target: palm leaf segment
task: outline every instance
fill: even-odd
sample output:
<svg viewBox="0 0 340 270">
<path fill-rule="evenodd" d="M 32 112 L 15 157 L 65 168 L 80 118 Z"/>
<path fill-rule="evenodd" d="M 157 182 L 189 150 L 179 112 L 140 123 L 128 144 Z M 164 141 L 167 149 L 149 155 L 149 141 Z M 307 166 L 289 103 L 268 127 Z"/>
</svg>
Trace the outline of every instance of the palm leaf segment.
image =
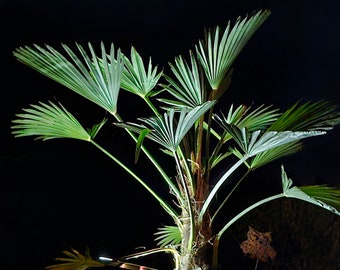
<svg viewBox="0 0 340 270">
<path fill-rule="evenodd" d="M 266 106 L 262 105 L 257 108 L 256 107 L 253 111 L 251 106 L 247 107 L 248 106 L 241 105 L 235 109 L 232 104 L 229 110 L 227 116 L 214 114 L 213 118 L 223 129 L 227 130 L 226 126 L 233 125 L 239 128 L 245 128 L 249 132 L 260 130 L 266 130 L 271 125 L 279 118 L 280 114 L 277 109 L 271 109 L 272 106 Z M 291 144 L 285 144 L 279 147 L 274 148 L 268 151 L 263 152 L 250 159 L 245 161 L 245 165 L 249 168 L 254 169 L 272 161 L 284 155 L 287 155 L 298 149 L 299 143 L 295 142 Z M 244 155 L 236 149 L 231 149 L 236 156 L 241 159 Z M 227 131 L 223 140 L 226 141 L 233 137 Z"/>
<path fill-rule="evenodd" d="M 270 10 L 261 10 L 253 15 L 249 18 L 247 17 L 242 20 L 238 18 L 234 26 L 232 29 L 229 22 L 221 38 L 220 35 L 220 27 L 216 27 L 214 34 L 211 30 L 207 33 L 205 41 L 200 41 L 196 48 L 197 54 L 212 89 L 217 90 L 223 82 L 226 74 L 227 74 L 232 64 L 244 47 L 250 38 L 266 19 L 270 14 Z"/>
<path fill-rule="evenodd" d="M 247 107 L 248 106 L 241 105 L 235 109 L 233 105 L 231 105 L 227 116 L 222 115 L 221 117 L 215 113 L 213 116 L 214 120 L 216 120 L 219 124 L 223 126 L 223 123 L 236 125 L 240 128 L 246 127 L 248 131 L 264 130 L 266 129 L 277 120 L 281 113 L 278 113 L 278 109 L 269 109 L 273 106 L 266 106 L 262 105 L 257 108 L 256 107 L 253 111 L 251 106 Z"/>
<path fill-rule="evenodd" d="M 202 85 L 199 71 L 198 66 L 196 60 L 190 51 L 191 61 L 191 68 L 184 58 L 181 56 L 175 58 L 175 64 L 170 63 L 170 67 L 178 82 L 168 76 L 164 74 L 164 78 L 171 84 L 169 85 L 162 85 L 170 94 L 176 98 L 176 100 L 162 99 L 161 97 L 159 100 L 169 105 L 176 107 L 187 107 L 192 108 L 201 105 L 205 100 L 204 86 Z"/>
<path fill-rule="evenodd" d="M 303 104 L 301 102 L 297 102 L 282 114 L 268 130 L 275 131 L 292 130 L 290 131 L 313 130 L 331 130 L 332 128 L 340 123 L 340 113 L 336 105 L 333 105 L 328 102 L 324 101 L 320 101 L 314 102 L 308 101 Z"/>
<path fill-rule="evenodd" d="M 191 110 L 187 108 L 183 108 L 179 113 L 179 119 L 175 119 L 175 110 L 171 109 L 163 114 L 163 117 L 139 118 L 137 119 L 145 124 L 127 123 L 116 123 L 116 125 L 130 130 L 139 134 L 144 133 L 145 129 L 150 132 L 145 133 L 145 136 L 150 139 L 161 145 L 171 152 L 175 152 L 183 138 L 186 134 L 191 128 L 199 117 L 202 115 L 214 105 L 215 101 L 209 101 L 201 105 L 196 107 Z"/>
<path fill-rule="evenodd" d="M 164 226 L 166 227 L 159 228 L 157 232 L 153 234 L 156 236 L 155 241 L 159 241 L 157 243 L 158 246 L 163 247 L 170 245 L 175 245 L 180 244 L 180 243 L 182 239 L 182 232 L 178 226 Z"/>
<path fill-rule="evenodd" d="M 239 129 L 234 126 L 229 126 L 231 127 L 226 127 L 236 142 L 248 157 L 254 156 L 260 153 L 285 144 L 299 140 L 314 136 L 321 135 L 325 134 L 327 132 L 319 131 L 303 131 L 299 132 L 285 131 L 279 132 L 275 131 L 267 132 L 262 133 L 260 130 L 250 133 L 245 128 Z"/>
<path fill-rule="evenodd" d="M 292 186 L 293 183 L 291 179 L 287 177 L 287 175 L 282 165 L 282 171 L 281 175 L 282 179 L 283 194 L 284 196 L 301 200 L 308 202 L 323 208 L 331 212 L 340 216 L 340 212 L 334 207 L 340 208 L 340 190 L 322 185 L 304 186 L 300 187 Z"/>
<path fill-rule="evenodd" d="M 56 258 L 55 260 L 61 262 L 61 263 L 53 265 L 47 266 L 46 269 L 59 270 L 85 270 L 89 268 L 100 267 L 105 267 L 105 264 L 99 261 L 95 260 L 92 259 L 90 255 L 88 248 L 85 255 L 83 255 L 76 250 L 75 249 L 71 249 L 72 252 L 68 251 L 63 251 L 63 254 L 67 256 L 67 257 L 60 258 Z"/>
<path fill-rule="evenodd" d="M 91 136 L 82 126 L 61 104 L 57 105 L 51 102 L 48 104 L 40 102 L 39 105 L 31 105 L 32 108 L 24 109 L 25 113 L 16 115 L 18 118 L 12 121 L 15 124 L 11 127 L 15 130 L 12 132 L 16 137 L 31 136 L 38 136 L 38 139 L 42 139 L 44 140 L 56 138 L 69 138 L 90 141 Z M 93 132 L 96 133 L 101 126 L 95 128 Z"/>
<path fill-rule="evenodd" d="M 145 68 L 143 61 L 141 57 L 133 46 L 131 49 L 131 61 L 126 56 L 124 62 L 125 64 L 121 84 L 121 88 L 128 91 L 133 93 L 143 98 L 143 99 L 147 97 L 156 93 L 152 91 L 157 84 L 159 79 L 162 75 L 162 72 L 157 73 L 157 66 L 153 68 L 151 59 L 151 57 L 149 61 L 147 71 Z"/>
<path fill-rule="evenodd" d="M 89 57 L 83 47 L 76 43 L 76 45 L 82 57 L 82 60 L 67 46 L 63 43 L 62 46 L 70 58 L 70 60 L 65 57 L 53 48 L 47 45 L 45 49 L 37 45 L 32 48 L 28 47 L 21 47 L 14 51 L 14 55 L 18 60 L 57 82 L 63 85 L 103 108 L 112 114 L 116 114 L 118 94 L 120 87 L 124 59 L 119 49 L 115 58 L 115 54 L 114 45 L 111 43 L 110 52 L 107 56 L 103 42 L 101 45 L 101 59 L 98 59 L 92 45 L 88 43 L 92 58 Z"/>
</svg>

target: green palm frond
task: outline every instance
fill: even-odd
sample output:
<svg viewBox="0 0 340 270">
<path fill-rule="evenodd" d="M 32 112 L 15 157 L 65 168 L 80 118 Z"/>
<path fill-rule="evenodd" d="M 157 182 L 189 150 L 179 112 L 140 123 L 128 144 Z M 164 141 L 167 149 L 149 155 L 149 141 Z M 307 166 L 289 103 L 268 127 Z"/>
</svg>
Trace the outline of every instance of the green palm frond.
<svg viewBox="0 0 340 270">
<path fill-rule="evenodd" d="M 127 56 L 124 62 L 125 64 L 122 77 L 121 86 L 122 89 L 129 91 L 143 98 L 147 97 L 156 93 L 156 92 L 152 91 L 157 84 L 159 79 L 162 75 L 162 72 L 157 73 L 157 66 L 153 67 L 152 64 L 151 57 L 149 60 L 148 66 L 146 71 L 143 60 L 139 54 L 133 46 L 131 49 L 131 62 Z"/>
<path fill-rule="evenodd" d="M 217 90 L 223 82 L 224 79 L 234 61 L 251 37 L 271 13 L 269 10 L 262 10 L 249 17 L 243 18 L 245 19 L 238 18 L 234 26 L 231 29 L 230 20 L 221 38 L 220 36 L 221 27 L 216 27 L 215 32 L 208 31 L 206 35 L 205 41 L 200 41 L 198 45 L 196 45 L 196 50 L 198 58 L 206 74 L 208 80 L 212 89 Z"/>
<path fill-rule="evenodd" d="M 313 102 L 309 101 L 301 105 L 299 101 L 294 104 L 280 116 L 277 120 L 268 130 L 273 131 L 282 131 L 286 130 L 297 131 L 307 130 L 311 131 L 316 130 L 329 130 L 340 123 L 340 113 L 337 109 L 337 106 L 330 104 L 325 101 L 321 101 Z"/>
<path fill-rule="evenodd" d="M 232 124 L 241 128 L 245 127 L 250 132 L 258 130 L 264 130 L 268 128 L 272 124 L 276 121 L 279 116 L 278 109 L 271 109 L 270 111 L 271 106 L 266 106 L 262 105 L 255 109 L 251 111 L 252 107 L 250 106 L 241 105 L 234 110 L 232 104 L 229 110 L 227 117 L 223 115 L 221 117 L 215 113 L 213 117 L 216 122 L 217 122 L 222 126 Z"/>
<path fill-rule="evenodd" d="M 100 123 L 93 125 L 91 129 L 87 129 L 87 131 L 91 137 L 92 138 L 94 139 L 100 130 L 105 124 L 107 122 L 107 118 L 104 118 Z"/>
<path fill-rule="evenodd" d="M 32 136 L 38 136 L 37 139 L 47 140 L 57 138 L 69 138 L 81 140 L 90 141 L 91 137 L 74 116 L 65 109 L 60 103 L 57 105 L 51 102 L 48 104 L 39 102 L 39 105 L 31 105 L 31 108 L 23 109 L 24 113 L 15 115 L 19 117 L 11 121 L 15 124 L 11 127 L 13 129 L 12 133 L 15 137 Z"/>
<path fill-rule="evenodd" d="M 302 150 L 302 142 L 300 141 L 295 141 L 293 142 L 284 144 L 260 153 L 256 155 L 252 158 L 249 161 L 249 163 L 248 168 L 255 169 L 261 167 L 282 157 L 296 153 Z"/>
<path fill-rule="evenodd" d="M 229 150 L 225 152 L 222 154 L 223 153 L 216 155 L 218 156 L 212 156 L 210 157 L 211 161 L 211 169 L 213 168 L 222 161 L 225 160 L 225 159 L 233 154 L 232 150 L 229 149 Z"/>
<path fill-rule="evenodd" d="M 224 116 L 226 115 L 222 115 L 222 118 L 220 117 L 216 114 L 214 115 L 214 119 L 221 122 L 225 122 L 228 124 L 232 124 L 236 125 L 236 124 L 243 116 L 247 110 L 247 106 L 243 105 L 238 106 L 234 111 L 234 106 L 232 103 L 229 109 L 227 117 Z"/>
<path fill-rule="evenodd" d="M 191 51 L 190 50 L 191 64 L 191 69 L 188 64 L 181 55 L 175 59 L 175 64 L 170 64 L 171 70 L 179 82 L 177 82 L 169 76 L 163 75 L 166 80 L 171 84 L 168 85 L 161 84 L 170 94 L 176 98 L 176 100 L 172 100 L 160 98 L 159 100 L 169 105 L 176 107 L 187 107 L 192 108 L 196 106 L 200 105 L 205 101 L 204 98 L 205 94 L 204 91 L 204 87 L 201 82 L 200 73 L 198 68 L 197 63 Z"/>
<path fill-rule="evenodd" d="M 151 130 L 145 129 L 141 131 L 138 137 L 136 146 L 135 157 L 135 163 L 137 163 L 139 157 L 140 151 L 142 148 L 143 142 L 146 136 L 150 131 Z"/>
<path fill-rule="evenodd" d="M 246 128 L 241 129 L 233 125 L 229 125 L 225 123 L 222 126 L 233 138 L 238 145 L 244 152 L 248 157 L 254 156 L 258 154 L 269 150 L 292 142 L 297 141 L 314 136 L 323 135 L 327 133 L 323 131 L 305 131 L 307 132 L 299 131 L 294 132 L 290 131 L 286 131 L 278 132 L 274 131 L 266 132 L 262 132 L 259 130 L 252 132 L 248 132 Z"/>
<path fill-rule="evenodd" d="M 240 120 L 237 124 L 237 126 L 242 128 L 246 127 L 248 131 L 252 132 L 253 131 L 259 130 L 263 130 L 267 129 L 269 125 L 276 121 L 276 120 L 280 114 L 277 109 L 268 110 L 272 107 L 270 106 L 266 106 L 262 105 L 252 111 L 250 111 L 251 107 L 250 107 L 245 111 L 245 115 Z"/>
<path fill-rule="evenodd" d="M 69 257 L 57 258 L 55 258 L 56 261 L 65 262 L 53 265 L 48 266 L 44 269 L 63 270 L 85 270 L 89 268 L 100 267 L 105 267 L 105 264 L 100 262 L 100 261 L 93 260 L 90 255 L 88 249 L 86 251 L 86 255 L 84 255 L 80 254 L 77 250 L 73 249 L 70 250 L 73 252 L 67 251 L 63 251 L 63 255 L 64 254 Z"/>
<path fill-rule="evenodd" d="M 285 171 L 283 166 L 281 166 L 281 174 L 283 191 L 283 195 L 287 197 L 293 198 L 305 201 L 323 208 L 326 210 L 331 212 L 340 216 L 340 212 L 336 208 L 340 209 L 340 190 L 322 185 L 306 186 L 301 187 L 297 187 L 292 185 L 293 183 L 291 179 L 287 175 Z"/>
<path fill-rule="evenodd" d="M 197 120 L 200 117 L 216 103 L 212 101 L 208 101 L 203 104 L 192 109 L 184 108 L 179 112 L 178 112 L 173 109 L 171 109 L 163 114 L 163 116 L 147 118 L 137 118 L 143 123 L 141 124 L 133 123 L 129 122 L 125 123 L 116 123 L 117 126 L 128 129 L 139 134 L 144 133 L 146 137 L 161 145 L 172 152 L 176 151 L 179 145 L 183 138 L 186 134 L 191 128 Z M 174 118 L 176 113 L 179 113 L 179 119 Z M 146 129 L 149 132 L 145 132 Z"/>
<path fill-rule="evenodd" d="M 259 138 L 260 132 L 253 132 L 248 143 L 246 147 L 247 151 L 246 153 L 250 156 L 252 156 L 271 149 L 285 144 L 304 139 L 315 136 L 324 135 L 326 132 L 309 131 L 311 132 L 298 132 L 285 131 L 281 132 L 266 132 L 261 136 Z"/>
<path fill-rule="evenodd" d="M 109 56 L 107 54 L 103 43 L 101 43 L 101 59 L 99 60 L 90 42 L 88 44 L 91 54 L 92 60 L 87 54 L 80 44 L 75 43 L 82 57 L 82 60 L 67 46 L 63 43 L 62 46 L 70 58 L 70 60 L 50 46 L 46 45 L 46 49 L 36 45 L 32 47 L 27 46 L 16 49 L 13 53 L 16 58 L 21 62 L 70 89 L 106 110 L 112 114 L 116 114 L 118 94 L 120 87 L 124 59 L 119 49 L 115 58 L 114 44 L 111 44 Z"/>
<path fill-rule="evenodd" d="M 335 208 L 339 210 L 340 212 L 340 190 L 326 185 L 310 185 L 306 186 L 300 186 L 299 188 L 305 193 L 310 196 Z"/>
<path fill-rule="evenodd" d="M 178 227 L 176 226 L 166 226 L 158 229 L 158 231 L 153 235 L 156 235 L 155 241 L 159 241 L 157 243 L 158 246 L 163 247 L 167 246 L 168 245 L 176 245 L 181 243 L 182 237 L 182 233 Z"/>
</svg>

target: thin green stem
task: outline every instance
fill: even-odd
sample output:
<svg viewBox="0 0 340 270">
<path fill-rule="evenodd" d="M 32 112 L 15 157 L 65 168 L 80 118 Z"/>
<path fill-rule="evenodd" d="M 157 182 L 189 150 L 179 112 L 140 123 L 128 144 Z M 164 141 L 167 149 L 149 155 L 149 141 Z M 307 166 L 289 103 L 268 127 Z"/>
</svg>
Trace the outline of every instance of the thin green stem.
<svg viewBox="0 0 340 270">
<path fill-rule="evenodd" d="M 167 204 L 165 202 L 162 198 L 158 196 L 158 194 L 153 191 L 145 182 L 128 167 L 118 159 L 98 144 L 94 141 L 90 139 L 90 143 L 91 143 L 101 151 L 109 157 L 127 172 L 143 186 L 161 205 L 170 215 L 175 221 L 178 224 L 180 224 L 180 221 L 176 212 Z"/>
<path fill-rule="evenodd" d="M 281 193 L 280 194 L 274 195 L 261 200 L 253 204 L 242 211 L 229 221 L 219 232 L 216 236 L 218 238 L 220 238 L 225 231 L 235 222 L 243 216 L 257 207 L 265 203 L 281 198 L 285 197 L 285 194 Z"/>
<path fill-rule="evenodd" d="M 206 200 L 203 205 L 198 217 L 198 222 L 201 223 L 204 216 L 212 200 L 221 187 L 228 178 L 238 167 L 244 163 L 244 162 L 248 157 L 246 154 L 244 157 L 239 160 L 222 176 L 218 181 L 214 187 L 210 192 Z"/>
<path fill-rule="evenodd" d="M 223 207 L 232 194 L 237 188 L 239 185 L 246 177 L 251 171 L 251 169 L 248 169 L 247 171 L 234 186 L 230 192 L 228 194 L 221 204 L 220 204 L 218 208 L 213 215 L 212 214 L 211 221 L 210 220 L 211 224 L 218 213 Z"/>
<path fill-rule="evenodd" d="M 280 193 L 266 198 L 259 201 L 253 204 L 242 211 L 229 221 L 216 235 L 214 240 L 213 249 L 213 256 L 212 269 L 217 269 L 218 261 L 218 250 L 220 239 L 224 233 L 229 227 L 246 214 L 254 209 L 259 206 L 268 202 L 285 197 L 286 196 L 284 193 Z"/>
<path fill-rule="evenodd" d="M 151 109 L 157 117 L 158 116 L 160 115 L 160 114 L 157 109 L 150 100 L 149 97 L 145 96 L 144 98 L 143 96 L 143 99 Z"/>
</svg>

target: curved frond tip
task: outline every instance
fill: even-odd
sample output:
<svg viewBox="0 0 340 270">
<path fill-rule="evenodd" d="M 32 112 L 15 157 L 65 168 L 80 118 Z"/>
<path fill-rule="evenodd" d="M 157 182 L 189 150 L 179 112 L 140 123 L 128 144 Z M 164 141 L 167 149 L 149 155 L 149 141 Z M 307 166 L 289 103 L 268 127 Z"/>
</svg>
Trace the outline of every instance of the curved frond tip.
<svg viewBox="0 0 340 270">
<path fill-rule="evenodd" d="M 47 103 L 39 102 L 39 105 L 31 105 L 31 108 L 23 109 L 25 113 L 17 114 L 17 118 L 12 121 L 14 124 L 11 128 L 13 129 L 12 133 L 16 137 L 33 136 L 37 136 L 37 139 L 47 140 L 57 138 L 69 138 L 88 141 L 92 138 L 91 137 L 74 116 L 70 113 L 59 103 L 58 105 L 51 102 Z"/>
</svg>

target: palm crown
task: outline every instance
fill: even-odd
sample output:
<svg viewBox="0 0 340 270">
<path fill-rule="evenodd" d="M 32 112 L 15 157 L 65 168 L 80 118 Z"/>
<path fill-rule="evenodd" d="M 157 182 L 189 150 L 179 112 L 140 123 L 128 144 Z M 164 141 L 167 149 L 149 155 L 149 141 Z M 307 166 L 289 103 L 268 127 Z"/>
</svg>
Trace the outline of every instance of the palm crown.
<svg viewBox="0 0 340 270">
<path fill-rule="evenodd" d="M 200 40 L 189 53 L 189 60 L 181 55 L 169 64 L 171 76 L 153 65 L 150 57 L 147 66 L 135 48 L 131 47 L 130 57 L 124 54 L 111 43 L 108 52 L 102 42 L 99 55 L 89 42 L 87 50 L 76 42 L 76 51 L 62 43 L 64 54 L 48 45 L 44 47 L 36 45 L 17 48 L 13 54 L 18 60 L 94 103 L 110 114 L 87 130 L 61 103 L 42 102 L 25 109 L 13 121 L 13 133 L 16 137 L 35 136 L 43 140 L 58 138 L 71 138 L 89 142 L 113 160 L 144 187 L 173 219 L 174 224 L 161 228 L 155 234 L 158 248 L 124 257 L 128 259 L 158 252 L 169 252 L 173 255 L 176 269 L 207 269 L 206 257 L 200 255 L 212 243 L 214 252 L 211 267 L 216 270 L 218 263 L 218 246 L 220 238 L 228 227 L 245 214 L 261 204 L 283 197 L 293 197 L 318 205 L 339 215 L 338 211 L 340 194 L 338 190 L 325 186 L 294 187 L 282 168 L 282 193 L 264 199 L 243 210 L 236 216 L 221 226 L 212 226 L 217 215 L 242 180 L 254 170 L 284 156 L 301 151 L 303 139 L 324 134 L 340 122 L 340 116 L 336 106 L 324 101 L 298 101 L 284 112 L 264 104 L 256 108 L 244 105 L 232 106 L 224 113 L 215 113 L 216 105 L 229 86 L 232 78 L 232 65 L 250 38 L 270 14 L 270 10 L 261 10 L 243 18 L 238 18 L 233 26 L 229 21 L 224 29 L 218 27 L 206 31 L 204 39 Z M 129 135 L 136 144 L 135 162 L 142 156 L 150 161 L 161 177 L 156 181 L 161 181 L 170 188 L 170 193 L 176 199 L 168 201 L 147 184 L 149 180 L 142 178 L 118 158 L 96 142 L 96 136 L 112 117 L 116 127 Z M 135 122 L 126 122 L 117 109 L 121 89 L 139 97 L 149 106 L 152 117 L 138 117 Z M 157 160 L 158 154 L 153 153 L 146 147 L 145 140 L 149 140 L 159 145 L 163 155 L 173 161 L 174 169 L 171 174 L 165 171 Z M 238 169 L 245 168 L 243 176 L 235 183 L 230 181 L 230 176 Z M 222 164 L 227 168 L 219 178 L 211 177 L 213 170 Z M 222 187 L 226 185 L 232 186 L 226 195 Z M 217 193 L 223 200 L 216 200 Z"/>
</svg>

